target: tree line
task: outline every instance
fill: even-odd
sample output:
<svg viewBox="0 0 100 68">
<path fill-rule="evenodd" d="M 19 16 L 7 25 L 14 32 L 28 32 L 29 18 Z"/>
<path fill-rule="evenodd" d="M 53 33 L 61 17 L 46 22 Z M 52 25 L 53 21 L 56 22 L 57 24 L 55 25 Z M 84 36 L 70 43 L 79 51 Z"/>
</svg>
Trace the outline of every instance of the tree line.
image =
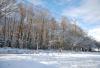
<svg viewBox="0 0 100 68">
<path fill-rule="evenodd" d="M 87 33 L 76 24 L 76 20 L 74 18 L 71 22 L 67 17 L 63 16 L 62 17 L 58 22 L 47 9 L 32 5 L 27 5 L 27 6 L 23 3 L 18 3 L 17 5 L 15 0 L 1 0 L 0 5 L 0 43 L 2 43 L 0 47 L 5 47 L 20 48 L 37 49 L 62 49 L 67 50 L 84 51 L 91 51 L 91 49 L 97 47 L 97 46 L 93 39 L 88 36 Z M 7 7 L 8 6 L 10 7 Z"/>
</svg>

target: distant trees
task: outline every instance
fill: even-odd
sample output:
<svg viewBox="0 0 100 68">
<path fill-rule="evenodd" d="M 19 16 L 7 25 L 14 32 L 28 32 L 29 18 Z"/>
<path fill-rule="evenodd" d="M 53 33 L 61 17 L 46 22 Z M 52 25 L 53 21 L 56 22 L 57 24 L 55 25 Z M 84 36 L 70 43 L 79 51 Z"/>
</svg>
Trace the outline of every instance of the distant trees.
<svg viewBox="0 0 100 68">
<path fill-rule="evenodd" d="M 97 44 L 97 46 L 100 44 L 96 43 L 94 45 L 94 43 L 92 39 L 86 35 L 86 34 L 79 26 L 75 24 L 76 22 L 74 21 L 73 20 L 74 24 L 72 23 L 71 22 L 68 18 L 64 17 L 61 18 L 61 22 L 55 21 L 57 20 L 53 17 L 52 17 L 50 12 L 49 11 L 42 8 L 38 8 L 32 5 L 27 6 L 22 3 L 16 5 L 16 10 L 12 8 L 11 12 L 9 7 L 9 12 L 8 11 L 8 9 L 5 9 L 5 4 L 9 5 L 8 2 L 8 0 L 1 0 L 0 5 L 1 10 L 0 11 L 0 23 L 1 21 L 0 30 L 0 39 L 3 37 L 5 43 L 5 45 L 1 47 L 7 46 L 6 47 L 22 48 L 35 49 L 63 49 L 68 50 L 83 51 L 91 49 Z M 7 14 L 5 14 L 4 14 L 5 12 L 2 12 L 5 10 L 6 12 Z M 10 1 L 16 3 L 15 2 L 14 0 L 12 1 L 12 0 Z M 9 16 L 8 13 L 10 13 L 10 15 Z M 9 4 L 12 5 L 12 4 L 13 3 Z M 1 41 L 4 41 L 2 40 L 0 40 Z M 36 8 L 33 8 L 34 7 Z M 18 12 L 15 12 L 16 11 Z M 16 13 L 13 13 L 14 12 Z"/>
</svg>

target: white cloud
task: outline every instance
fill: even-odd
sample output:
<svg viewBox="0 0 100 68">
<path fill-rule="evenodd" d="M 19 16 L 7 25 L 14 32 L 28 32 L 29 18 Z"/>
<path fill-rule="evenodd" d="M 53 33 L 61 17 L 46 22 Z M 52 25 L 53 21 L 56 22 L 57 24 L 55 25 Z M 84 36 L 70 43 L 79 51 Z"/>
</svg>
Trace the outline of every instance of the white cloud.
<svg viewBox="0 0 100 68">
<path fill-rule="evenodd" d="M 90 36 L 94 36 L 92 37 L 94 38 L 98 41 L 100 41 L 100 27 L 95 28 L 88 31 L 90 32 L 88 33 Z"/>
<path fill-rule="evenodd" d="M 79 5 L 81 6 L 76 7 L 72 7 L 68 9 L 66 8 L 67 9 L 63 10 L 62 15 L 64 15 L 70 17 L 74 17 L 81 20 L 81 21 L 78 22 L 82 22 L 87 25 L 87 24 L 90 25 L 91 29 L 88 29 L 88 34 L 98 41 L 100 41 L 100 4 L 100 0 L 82 0 L 81 4 Z M 93 26 L 91 27 L 91 24 Z M 95 27 L 98 26 L 99 26 L 99 27 Z M 92 28 L 93 27 L 93 30 Z"/>
<path fill-rule="evenodd" d="M 99 8 L 100 4 L 100 1 L 98 0 L 82 0 L 81 5 L 78 7 L 72 7 L 69 9 L 65 9 L 62 13 L 62 15 L 66 15 L 67 16 L 79 18 L 86 23 L 88 22 L 92 24 L 97 23 L 99 20 L 100 22 L 100 6 Z"/>
</svg>

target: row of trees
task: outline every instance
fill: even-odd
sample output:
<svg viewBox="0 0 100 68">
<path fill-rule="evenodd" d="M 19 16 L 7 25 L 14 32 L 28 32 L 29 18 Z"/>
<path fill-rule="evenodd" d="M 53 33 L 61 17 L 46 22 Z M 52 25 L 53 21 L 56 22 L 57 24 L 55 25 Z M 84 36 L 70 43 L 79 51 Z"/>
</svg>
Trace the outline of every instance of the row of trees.
<svg viewBox="0 0 100 68">
<path fill-rule="evenodd" d="M 71 21 L 68 20 L 68 18 L 64 17 L 61 18 L 60 22 L 56 21 L 55 18 L 52 17 L 48 10 L 42 8 L 37 6 L 29 5 L 27 6 L 22 3 L 16 4 L 16 2 L 14 0 L 8 3 L 8 0 L 2 0 L 0 3 L 0 9 L 1 7 L 0 14 L 0 25 L 1 23 L 0 30 L 0 36 L 3 42 L 5 43 L 0 47 L 5 47 L 20 48 L 37 49 L 61 49 L 72 50 L 76 50 L 89 51 L 92 47 L 96 47 L 96 45 L 94 44 L 92 39 L 88 37 L 84 31 L 78 26 L 75 24 L 76 22 L 75 20 Z M 14 8 L 8 7 L 10 5 L 16 5 L 16 7 Z M 4 6 L 5 4 L 3 3 L 7 3 L 6 6 Z M 8 10 L 9 10 L 11 11 L 8 12 Z M 15 3 L 10 3 L 13 2 Z M 6 8 L 7 7 L 7 10 Z M 8 14 L 9 13 L 9 16 Z"/>
</svg>

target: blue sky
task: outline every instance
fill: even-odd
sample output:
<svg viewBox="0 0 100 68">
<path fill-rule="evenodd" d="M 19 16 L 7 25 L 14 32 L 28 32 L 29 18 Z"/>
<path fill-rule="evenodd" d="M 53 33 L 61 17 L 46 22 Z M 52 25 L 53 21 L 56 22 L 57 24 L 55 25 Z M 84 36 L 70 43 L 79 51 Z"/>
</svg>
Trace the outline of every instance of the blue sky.
<svg viewBox="0 0 100 68">
<path fill-rule="evenodd" d="M 89 33 L 87 34 L 94 37 L 92 38 L 94 38 L 99 41 L 100 41 L 100 37 L 99 39 L 100 35 L 100 0 L 25 0 L 32 3 L 35 5 L 41 5 L 43 7 L 47 8 L 58 21 L 62 16 L 65 16 L 69 18 L 70 19 L 71 19 L 75 18 L 77 21 L 77 25 L 78 25 L 85 30 L 87 31 L 85 32 Z"/>
</svg>

